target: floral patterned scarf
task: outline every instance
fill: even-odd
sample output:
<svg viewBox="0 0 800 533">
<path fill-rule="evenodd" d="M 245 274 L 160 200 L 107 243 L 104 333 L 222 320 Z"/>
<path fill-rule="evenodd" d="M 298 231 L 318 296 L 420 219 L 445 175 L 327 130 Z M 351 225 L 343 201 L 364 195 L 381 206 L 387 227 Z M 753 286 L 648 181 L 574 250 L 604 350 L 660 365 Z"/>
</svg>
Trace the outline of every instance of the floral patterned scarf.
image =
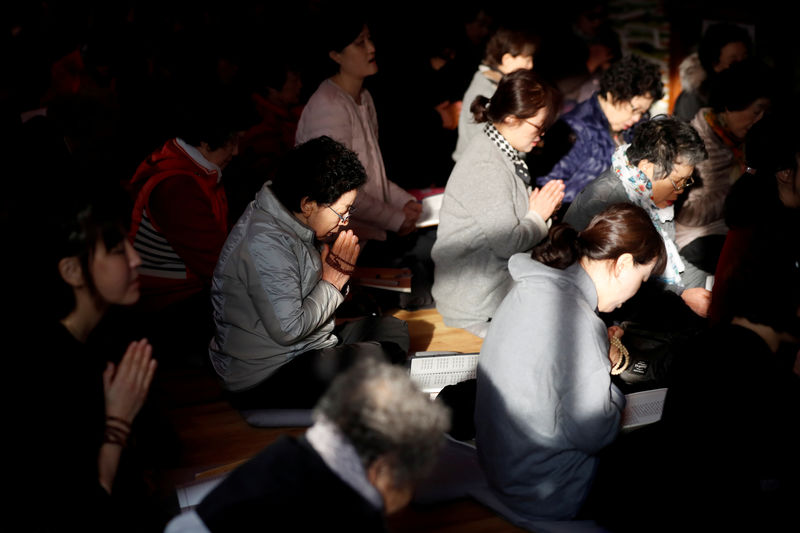
<svg viewBox="0 0 800 533">
<path fill-rule="evenodd" d="M 674 209 L 672 205 L 665 208 L 659 208 L 652 202 L 652 183 L 642 171 L 629 163 L 626 152 L 630 144 L 626 144 L 619 147 L 612 156 L 612 167 L 616 175 L 622 183 L 630 202 L 643 208 L 649 215 L 664 242 L 668 257 L 667 265 L 661 277 L 668 284 L 680 284 L 681 280 L 680 274 L 685 268 L 674 242 L 663 227 L 663 223 L 674 219 Z"/>
</svg>

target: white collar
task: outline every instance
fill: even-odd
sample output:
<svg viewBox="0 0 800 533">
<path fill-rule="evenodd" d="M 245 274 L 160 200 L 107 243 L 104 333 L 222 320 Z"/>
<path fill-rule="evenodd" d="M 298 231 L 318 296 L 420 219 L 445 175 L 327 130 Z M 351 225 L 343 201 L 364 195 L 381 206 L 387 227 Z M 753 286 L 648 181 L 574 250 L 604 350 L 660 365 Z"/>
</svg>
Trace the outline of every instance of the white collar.
<svg viewBox="0 0 800 533">
<path fill-rule="evenodd" d="M 194 162 L 211 172 L 217 172 L 217 184 L 221 180 L 222 174 L 222 169 L 217 165 L 207 160 L 197 148 L 187 143 L 182 138 L 176 138 L 176 142 Z"/>
<path fill-rule="evenodd" d="M 363 464 L 354 447 L 334 424 L 321 415 L 313 426 L 306 431 L 306 439 L 312 447 L 322 458 L 326 465 L 344 481 L 377 509 L 383 509 L 383 500 L 381 495 L 375 487 L 368 481 L 366 471 Z"/>
</svg>

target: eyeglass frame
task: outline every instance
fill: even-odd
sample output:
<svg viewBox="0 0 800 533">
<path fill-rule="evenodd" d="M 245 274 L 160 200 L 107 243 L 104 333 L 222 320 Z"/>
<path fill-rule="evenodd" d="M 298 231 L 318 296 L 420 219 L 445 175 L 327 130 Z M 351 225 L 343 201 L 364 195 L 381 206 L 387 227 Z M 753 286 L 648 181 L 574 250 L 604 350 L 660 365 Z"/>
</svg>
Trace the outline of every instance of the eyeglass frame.
<svg viewBox="0 0 800 533">
<path fill-rule="evenodd" d="M 335 210 L 329 203 L 325 206 L 330 209 L 340 220 L 343 224 L 348 224 L 354 209 L 352 206 L 348 209 L 345 215 L 342 215 Z"/>
<path fill-rule="evenodd" d="M 541 137 L 542 136 L 544 136 L 546 132 L 546 128 L 542 127 L 541 127 L 530 121 L 528 119 L 522 118 L 523 121 L 537 129 L 537 135 Z"/>
<path fill-rule="evenodd" d="M 680 192 L 690 186 L 694 183 L 694 178 L 693 174 L 681 180 L 684 183 L 679 187 L 670 177 L 668 179 L 676 192 Z"/>
</svg>

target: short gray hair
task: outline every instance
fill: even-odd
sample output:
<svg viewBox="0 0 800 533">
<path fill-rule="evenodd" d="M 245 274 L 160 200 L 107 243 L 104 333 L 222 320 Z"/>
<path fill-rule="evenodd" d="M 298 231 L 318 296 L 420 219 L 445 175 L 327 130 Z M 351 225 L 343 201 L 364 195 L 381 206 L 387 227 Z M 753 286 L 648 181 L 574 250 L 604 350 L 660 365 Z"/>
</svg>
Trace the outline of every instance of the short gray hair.
<svg viewBox="0 0 800 533">
<path fill-rule="evenodd" d="M 334 423 L 354 447 L 366 469 L 376 458 L 384 456 L 391 464 L 395 486 L 400 486 L 421 479 L 434 465 L 444 441 L 444 433 L 450 429 L 450 412 L 445 406 L 432 400 L 415 385 L 404 368 L 379 361 L 373 358 L 364 358 L 334 380 L 329 388 L 319 401 L 314 411 L 315 419 L 321 415 Z"/>
<path fill-rule="evenodd" d="M 626 152 L 630 165 L 637 166 L 640 161 L 645 159 L 654 164 L 655 168 L 654 180 L 662 179 L 671 174 L 674 164 L 679 163 L 694 166 L 708 158 L 704 142 L 694 127 L 673 116 L 659 115 L 637 126 L 632 142 Z"/>
</svg>

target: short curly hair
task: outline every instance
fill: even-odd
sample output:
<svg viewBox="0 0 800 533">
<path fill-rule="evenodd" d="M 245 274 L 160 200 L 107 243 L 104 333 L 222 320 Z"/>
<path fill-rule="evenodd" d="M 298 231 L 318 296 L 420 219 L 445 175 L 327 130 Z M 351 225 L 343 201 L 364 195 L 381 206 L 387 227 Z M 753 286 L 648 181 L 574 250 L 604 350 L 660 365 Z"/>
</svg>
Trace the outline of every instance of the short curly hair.
<svg viewBox="0 0 800 533">
<path fill-rule="evenodd" d="M 631 144 L 627 150 L 627 156 L 631 165 L 636 166 L 641 161 L 645 159 L 654 164 L 656 169 L 655 178 L 661 179 L 671 174 L 674 164 L 678 162 L 694 166 L 707 159 L 708 155 L 703 140 L 695 129 L 690 125 L 675 117 L 660 115 L 641 124 L 636 130 Z"/>
<path fill-rule="evenodd" d="M 628 101 L 637 96 L 647 96 L 659 101 L 663 96 L 663 84 L 659 66 L 637 55 L 628 55 L 613 63 L 601 76 L 599 83 L 599 92 L 604 97 L 610 93 L 614 101 Z"/>
<path fill-rule="evenodd" d="M 357 155 L 340 143 L 327 136 L 322 136 L 308 141 L 295 147 L 281 162 L 271 185 L 272 192 L 284 206 L 292 212 L 301 212 L 301 200 L 306 198 L 319 204 L 329 205 L 346 193 L 363 185 L 367 179 L 365 170 Z"/>
</svg>

